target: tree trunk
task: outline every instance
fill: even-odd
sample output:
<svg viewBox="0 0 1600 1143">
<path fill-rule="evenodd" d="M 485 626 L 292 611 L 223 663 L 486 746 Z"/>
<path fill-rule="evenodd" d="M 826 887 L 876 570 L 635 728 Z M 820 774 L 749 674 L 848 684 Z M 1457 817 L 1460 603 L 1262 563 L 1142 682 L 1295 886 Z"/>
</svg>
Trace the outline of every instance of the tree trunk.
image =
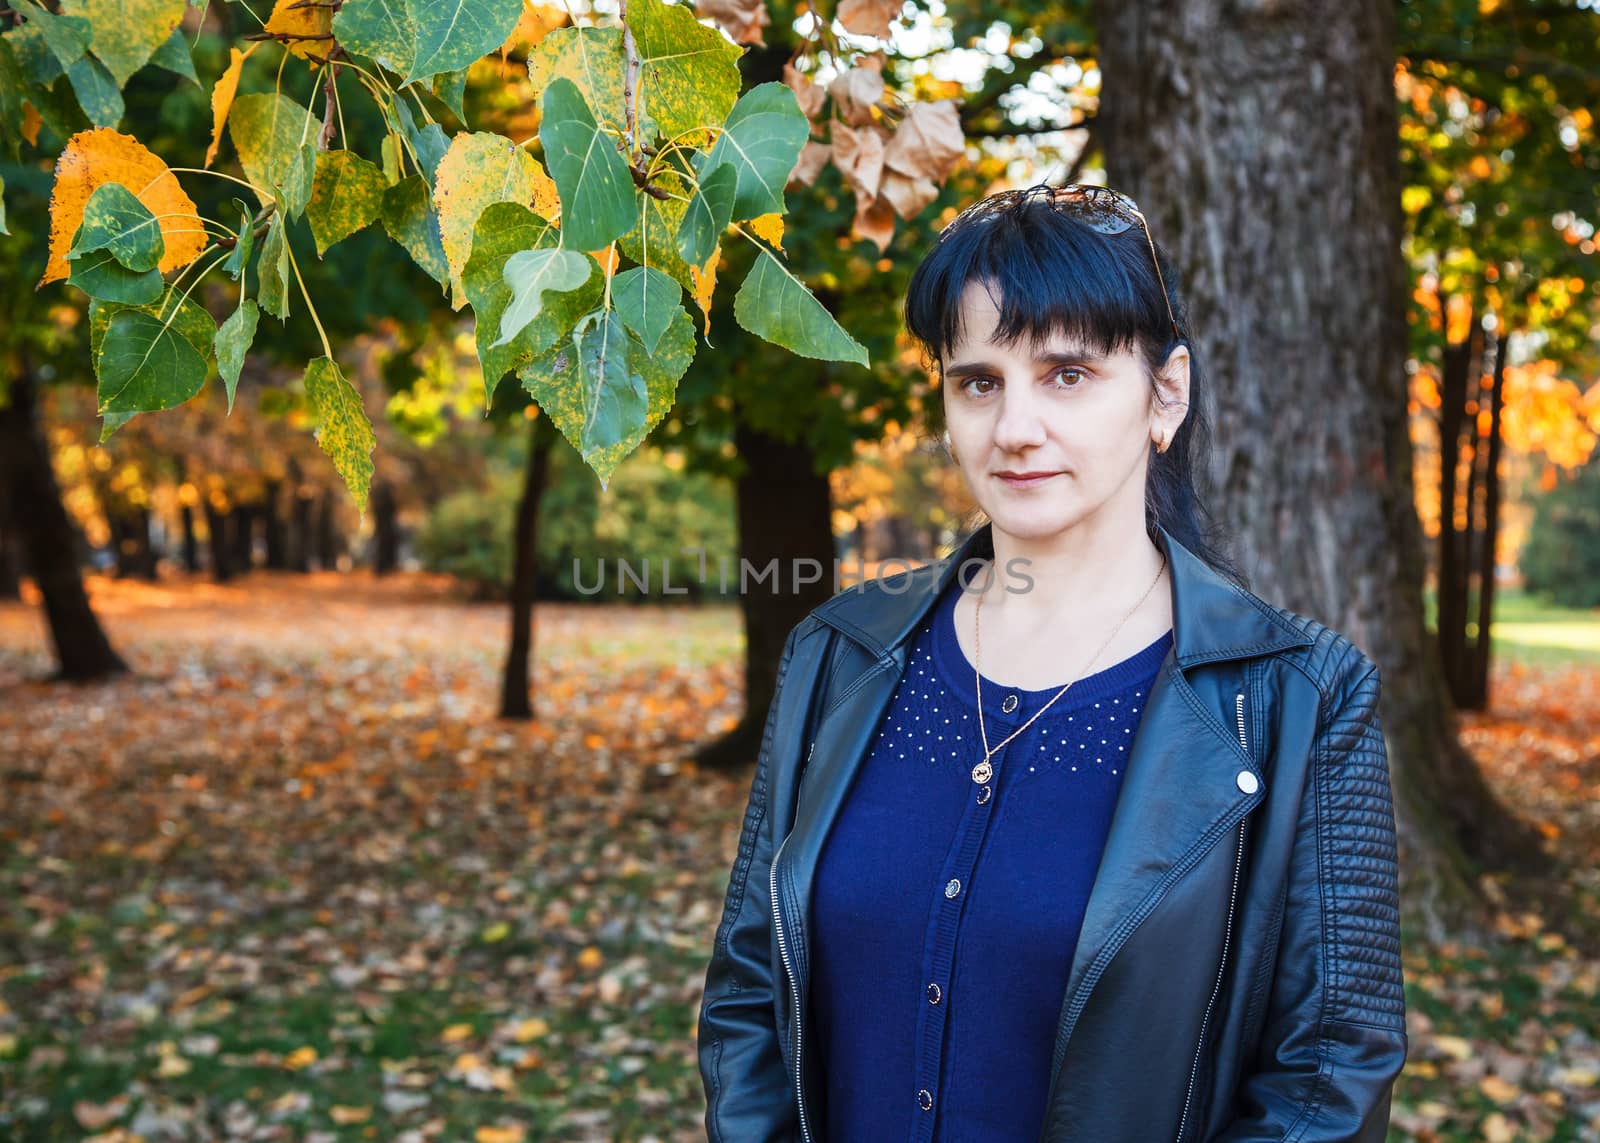
<svg viewBox="0 0 1600 1143">
<path fill-rule="evenodd" d="M 1483 458 L 1483 515 L 1478 564 L 1479 590 L 1476 622 L 1477 632 L 1466 674 L 1467 687 L 1460 699 L 1461 705 L 1476 710 L 1486 710 L 1489 702 L 1489 671 L 1492 647 L 1491 638 L 1495 592 L 1496 552 L 1499 530 L 1501 431 L 1501 422 L 1508 333 L 1502 314 L 1496 330 L 1491 386 L 1487 392 L 1489 419 L 1486 439 L 1480 441 Z"/>
<path fill-rule="evenodd" d="M 36 397 L 30 365 L 25 355 L 8 388 L 8 403 L 0 408 L 0 487 L 6 495 L 0 511 L 17 540 L 25 565 L 41 594 L 59 666 L 57 678 L 76 681 L 99 679 L 128 670 L 124 662 L 112 647 L 92 609 L 74 555 L 74 532 L 60 495 L 47 444 L 37 420 Z"/>
<path fill-rule="evenodd" d="M 531 667 L 534 640 L 533 615 L 537 592 L 537 523 L 539 506 L 547 479 L 549 458 L 555 442 L 555 430 L 548 417 L 542 414 L 530 423 L 528 438 L 524 488 L 518 503 L 514 534 L 514 565 L 510 587 L 511 626 L 508 651 L 504 669 L 500 718 L 533 719 L 534 711 L 531 695 Z"/>
<path fill-rule="evenodd" d="M 733 730 L 697 750 L 694 761 L 706 768 L 733 769 L 752 763 L 758 754 L 766 715 L 775 691 L 777 667 L 787 633 L 815 607 L 832 596 L 834 547 L 828 474 L 815 472 L 812 454 L 804 442 L 786 443 L 748 426 L 742 417 L 735 426 L 735 444 L 744 467 L 736 486 L 741 561 L 747 561 L 752 575 L 738 595 L 746 633 L 745 662 L 746 703 L 744 716 Z M 817 570 L 799 563 L 808 558 L 821 565 L 817 582 L 797 584 L 797 580 Z M 769 564 L 775 564 L 777 574 L 757 582 L 755 577 L 766 573 Z M 734 571 L 730 569 L 729 586 L 739 586 Z"/>
<path fill-rule="evenodd" d="M 256 505 L 237 503 L 233 508 L 228 518 L 229 527 L 228 538 L 231 550 L 231 562 L 235 574 L 248 574 L 254 567 L 254 543 L 255 523 L 258 513 Z"/>
<path fill-rule="evenodd" d="M 0 484 L 0 601 L 17 601 L 21 599 L 20 584 L 20 552 L 15 532 L 9 523 L 4 505 L 7 494 L 6 487 Z"/>
<path fill-rule="evenodd" d="M 1383 706 L 1408 897 L 1432 932 L 1480 917 L 1469 856 L 1499 864 L 1543 858 L 1536 837 L 1498 802 L 1458 740 L 1457 722 L 1422 615 L 1422 540 L 1414 505 L 1406 394 L 1406 273 L 1401 252 L 1393 5 L 1386 0 L 1354 0 L 1342 5 L 1096 0 L 1105 87 L 1098 114 L 1111 185 L 1132 194 L 1184 273 L 1197 362 L 1213 385 L 1217 455 L 1207 480 L 1213 503 L 1237 536 L 1236 553 L 1263 597 L 1326 622 L 1365 649 L 1383 669 Z"/>
<path fill-rule="evenodd" d="M 182 533 L 182 557 L 185 569 L 191 576 L 200 572 L 200 563 L 193 507 L 186 503 L 180 505 L 180 518 Z"/>
<path fill-rule="evenodd" d="M 1436 635 L 1442 673 L 1452 694 L 1459 702 L 1465 653 L 1465 629 L 1468 603 L 1467 593 L 1470 568 L 1468 540 L 1472 523 L 1470 481 L 1466 499 L 1465 526 L 1458 528 L 1456 518 L 1458 475 L 1465 440 L 1471 437 L 1466 409 L 1471 380 L 1480 372 L 1481 330 L 1475 310 L 1469 320 L 1467 337 L 1461 342 L 1446 342 L 1441 361 L 1440 458 L 1440 530 L 1438 548 Z M 1440 295 L 1441 313 L 1448 319 L 1448 298 Z"/>
<path fill-rule="evenodd" d="M 265 567 L 274 570 L 288 570 L 290 566 L 286 533 L 286 526 L 282 509 L 282 482 L 277 480 L 266 481 L 266 497 L 262 509 L 265 537 Z"/>
<path fill-rule="evenodd" d="M 340 544 L 336 518 L 337 504 L 336 493 L 332 487 L 323 490 L 320 509 L 317 519 L 317 532 L 316 539 L 319 565 L 324 572 L 338 570 L 338 558 L 340 551 Z"/>
<path fill-rule="evenodd" d="M 397 505 L 393 487 L 387 480 L 379 480 L 372 487 L 371 503 L 374 514 L 374 572 L 378 575 L 390 574 L 399 567 L 399 534 L 397 518 Z"/>
<path fill-rule="evenodd" d="M 234 571 L 231 551 L 229 513 L 221 513 L 208 498 L 203 503 L 203 510 L 207 523 L 208 541 L 213 579 L 219 584 L 231 580 Z"/>
</svg>

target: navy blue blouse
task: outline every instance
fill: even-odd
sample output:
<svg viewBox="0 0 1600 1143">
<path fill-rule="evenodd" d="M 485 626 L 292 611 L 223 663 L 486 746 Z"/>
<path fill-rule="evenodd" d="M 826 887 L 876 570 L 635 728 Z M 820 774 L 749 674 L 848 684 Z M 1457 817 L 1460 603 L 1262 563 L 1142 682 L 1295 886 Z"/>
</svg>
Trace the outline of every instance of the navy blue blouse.
<svg viewBox="0 0 1600 1143">
<path fill-rule="evenodd" d="M 810 1048 L 821 1052 L 826 1081 L 823 1139 L 831 1143 L 904 1140 L 952 1143 L 1035 1139 L 1042 1125 L 1058 1016 L 1077 939 L 1144 701 L 1173 642 L 1170 630 L 1137 654 L 1078 681 L 1025 731 L 992 757 L 990 775 L 971 773 L 982 758 L 972 664 L 957 642 L 953 611 L 961 587 L 953 580 L 914 641 L 907 669 L 823 848 L 814 882 Z M 991 747 L 1026 722 L 1061 688 L 1032 691 L 1004 687 L 984 678 L 984 725 Z"/>
</svg>

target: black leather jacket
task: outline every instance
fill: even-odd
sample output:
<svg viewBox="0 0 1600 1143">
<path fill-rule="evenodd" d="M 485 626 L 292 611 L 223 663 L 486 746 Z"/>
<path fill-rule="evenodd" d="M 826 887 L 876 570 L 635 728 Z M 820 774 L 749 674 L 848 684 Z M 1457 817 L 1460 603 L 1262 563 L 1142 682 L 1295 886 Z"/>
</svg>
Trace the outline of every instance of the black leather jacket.
<svg viewBox="0 0 1600 1143">
<path fill-rule="evenodd" d="M 1376 667 L 1346 637 L 1237 588 L 1161 529 L 1172 585 L 1174 645 L 1146 701 L 1063 996 L 1042 1143 L 1116 1143 L 1383 1140 L 1392 1087 L 1407 1054 L 1400 954 L 1396 845 Z M 794 628 L 786 643 L 705 985 L 697 1049 L 708 1102 L 706 1125 L 712 1143 L 821 1142 L 823 1075 L 808 1033 L 811 885 L 821 846 L 905 669 L 912 635 L 964 558 L 993 556 L 991 526 L 984 525 L 949 560 L 838 593 Z M 884 1092 L 883 1098 L 913 1101 L 913 1092 Z"/>
</svg>

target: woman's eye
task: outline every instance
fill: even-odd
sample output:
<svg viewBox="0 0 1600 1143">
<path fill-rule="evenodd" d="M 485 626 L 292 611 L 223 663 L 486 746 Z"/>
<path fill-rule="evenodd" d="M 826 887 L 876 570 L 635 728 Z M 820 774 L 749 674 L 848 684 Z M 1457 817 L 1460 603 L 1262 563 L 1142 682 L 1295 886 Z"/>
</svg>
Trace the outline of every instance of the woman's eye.
<svg viewBox="0 0 1600 1143">
<path fill-rule="evenodd" d="M 971 390 L 976 386 L 981 384 L 990 385 L 994 384 L 993 379 L 985 376 L 976 376 L 967 378 L 962 384 L 962 389 Z M 982 392 L 988 392 L 988 389 L 976 390 Z"/>
<path fill-rule="evenodd" d="M 1076 388 L 1083 384 L 1086 380 L 1085 374 L 1080 369 L 1073 367 L 1064 367 L 1054 374 L 1055 378 L 1064 380 L 1063 388 Z M 1070 375 L 1076 379 L 1070 382 L 1065 382 L 1064 379 Z"/>
</svg>

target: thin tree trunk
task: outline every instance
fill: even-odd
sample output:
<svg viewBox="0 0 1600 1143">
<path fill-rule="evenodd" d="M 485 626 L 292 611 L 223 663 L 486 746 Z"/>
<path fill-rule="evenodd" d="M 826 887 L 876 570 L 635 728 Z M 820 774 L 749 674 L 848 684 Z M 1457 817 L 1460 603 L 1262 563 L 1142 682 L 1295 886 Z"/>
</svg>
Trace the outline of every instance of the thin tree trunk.
<svg viewBox="0 0 1600 1143">
<path fill-rule="evenodd" d="M 7 495 L 5 487 L 0 485 L 0 601 L 16 601 L 21 599 L 20 584 L 21 579 L 20 554 L 15 532 L 10 525 L 4 505 Z"/>
<path fill-rule="evenodd" d="M 1485 453 L 1482 485 L 1484 490 L 1483 521 L 1478 571 L 1479 583 L 1476 642 L 1467 678 L 1469 702 L 1464 705 L 1477 710 L 1487 709 L 1489 701 L 1489 670 L 1492 652 L 1492 628 L 1496 581 L 1496 552 L 1499 530 L 1499 514 L 1501 485 L 1500 461 L 1502 447 L 1501 426 L 1508 331 L 1502 315 L 1497 325 L 1491 384 L 1487 398 L 1490 420 L 1487 439 L 1481 443 Z"/>
<path fill-rule="evenodd" d="M 200 562 L 193 507 L 186 503 L 180 505 L 180 518 L 182 533 L 182 557 L 185 569 L 191 576 L 200 572 Z"/>
<path fill-rule="evenodd" d="M 530 422 L 523 492 L 518 502 L 514 533 L 513 573 L 510 588 L 510 635 L 504 671 L 500 714 L 502 718 L 529 719 L 534 718 L 534 707 L 531 697 L 531 669 L 534 641 L 533 616 L 537 592 L 537 563 L 538 511 L 547 480 L 549 459 L 554 443 L 555 431 L 547 416 L 542 414 Z"/>
<path fill-rule="evenodd" d="M 374 514 L 374 572 L 378 575 L 390 574 L 399 567 L 399 538 L 396 497 L 392 486 L 388 480 L 379 480 L 372 487 L 371 504 Z"/>
<path fill-rule="evenodd" d="M 336 516 L 337 506 L 336 494 L 332 488 L 326 488 L 322 494 L 320 511 L 317 518 L 316 541 L 320 568 L 325 571 L 337 570 L 340 545 Z"/>
<path fill-rule="evenodd" d="M 203 500 L 203 509 L 207 524 L 208 541 L 213 579 L 219 584 L 232 580 L 234 570 L 231 552 L 229 514 L 220 512 L 209 499 Z"/>
<path fill-rule="evenodd" d="M 1479 347 L 1475 311 L 1468 323 L 1468 336 L 1461 342 L 1445 344 L 1441 364 L 1440 457 L 1440 523 L 1436 615 L 1436 635 L 1442 671 L 1453 695 L 1460 695 L 1461 664 L 1465 653 L 1465 629 L 1470 563 L 1466 556 L 1465 532 L 1456 525 L 1456 508 L 1460 460 L 1467 428 L 1466 405 L 1470 378 L 1475 374 Z M 1440 296 L 1441 313 L 1448 315 L 1448 298 Z M 1467 525 L 1470 531 L 1470 498 Z"/>
<path fill-rule="evenodd" d="M 1467 854 L 1495 863 L 1542 860 L 1536 836 L 1505 811 L 1458 740 L 1457 721 L 1422 614 L 1422 540 L 1413 498 L 1406 395 L 1406 273 L 1401 254 L 1400 174 L 1394 89 L 1394 7 L 1388 0 L 1232 5 L 1210 0 L 1095 0 L 1105 85 L 1098 113 L 1111 184 L 1133 195 L 1183 272 L 1197 361 L 1215 389 L 1216 468 L 1209 475 L 1211 501 L 1237 537 L 1235 552 L 1262 596 L 1327 623 L 1366 650 L 1383 669 L 1383 708 L 1409 901 L 1434 931 L 1481 916 Z"/>
<path fill-rule="evenodd" d="M 46 440 L 38 424 L 34 380 L 25 355 L 7 390 L 8 403 L 0 407 L 0 488 L 7 492 L 0 509 L 18 540 L 25 566 L 41 593 L 59 667 L 57 678 L 77 681 L 99 679 L 128 670 L 125 663 L 114 650 L 91 607 L 74 554 L 74 532 L 60 495 Z"/>
<path fill-rule="evenodd" d="M 266 481 L 266 495 L 262 510 L 265 539 L 265 567 L 274 570 L 289 570 L 289 561 L 286 528 L 282 506 L 282 482 L 278 480 Z"/>
</svg>

